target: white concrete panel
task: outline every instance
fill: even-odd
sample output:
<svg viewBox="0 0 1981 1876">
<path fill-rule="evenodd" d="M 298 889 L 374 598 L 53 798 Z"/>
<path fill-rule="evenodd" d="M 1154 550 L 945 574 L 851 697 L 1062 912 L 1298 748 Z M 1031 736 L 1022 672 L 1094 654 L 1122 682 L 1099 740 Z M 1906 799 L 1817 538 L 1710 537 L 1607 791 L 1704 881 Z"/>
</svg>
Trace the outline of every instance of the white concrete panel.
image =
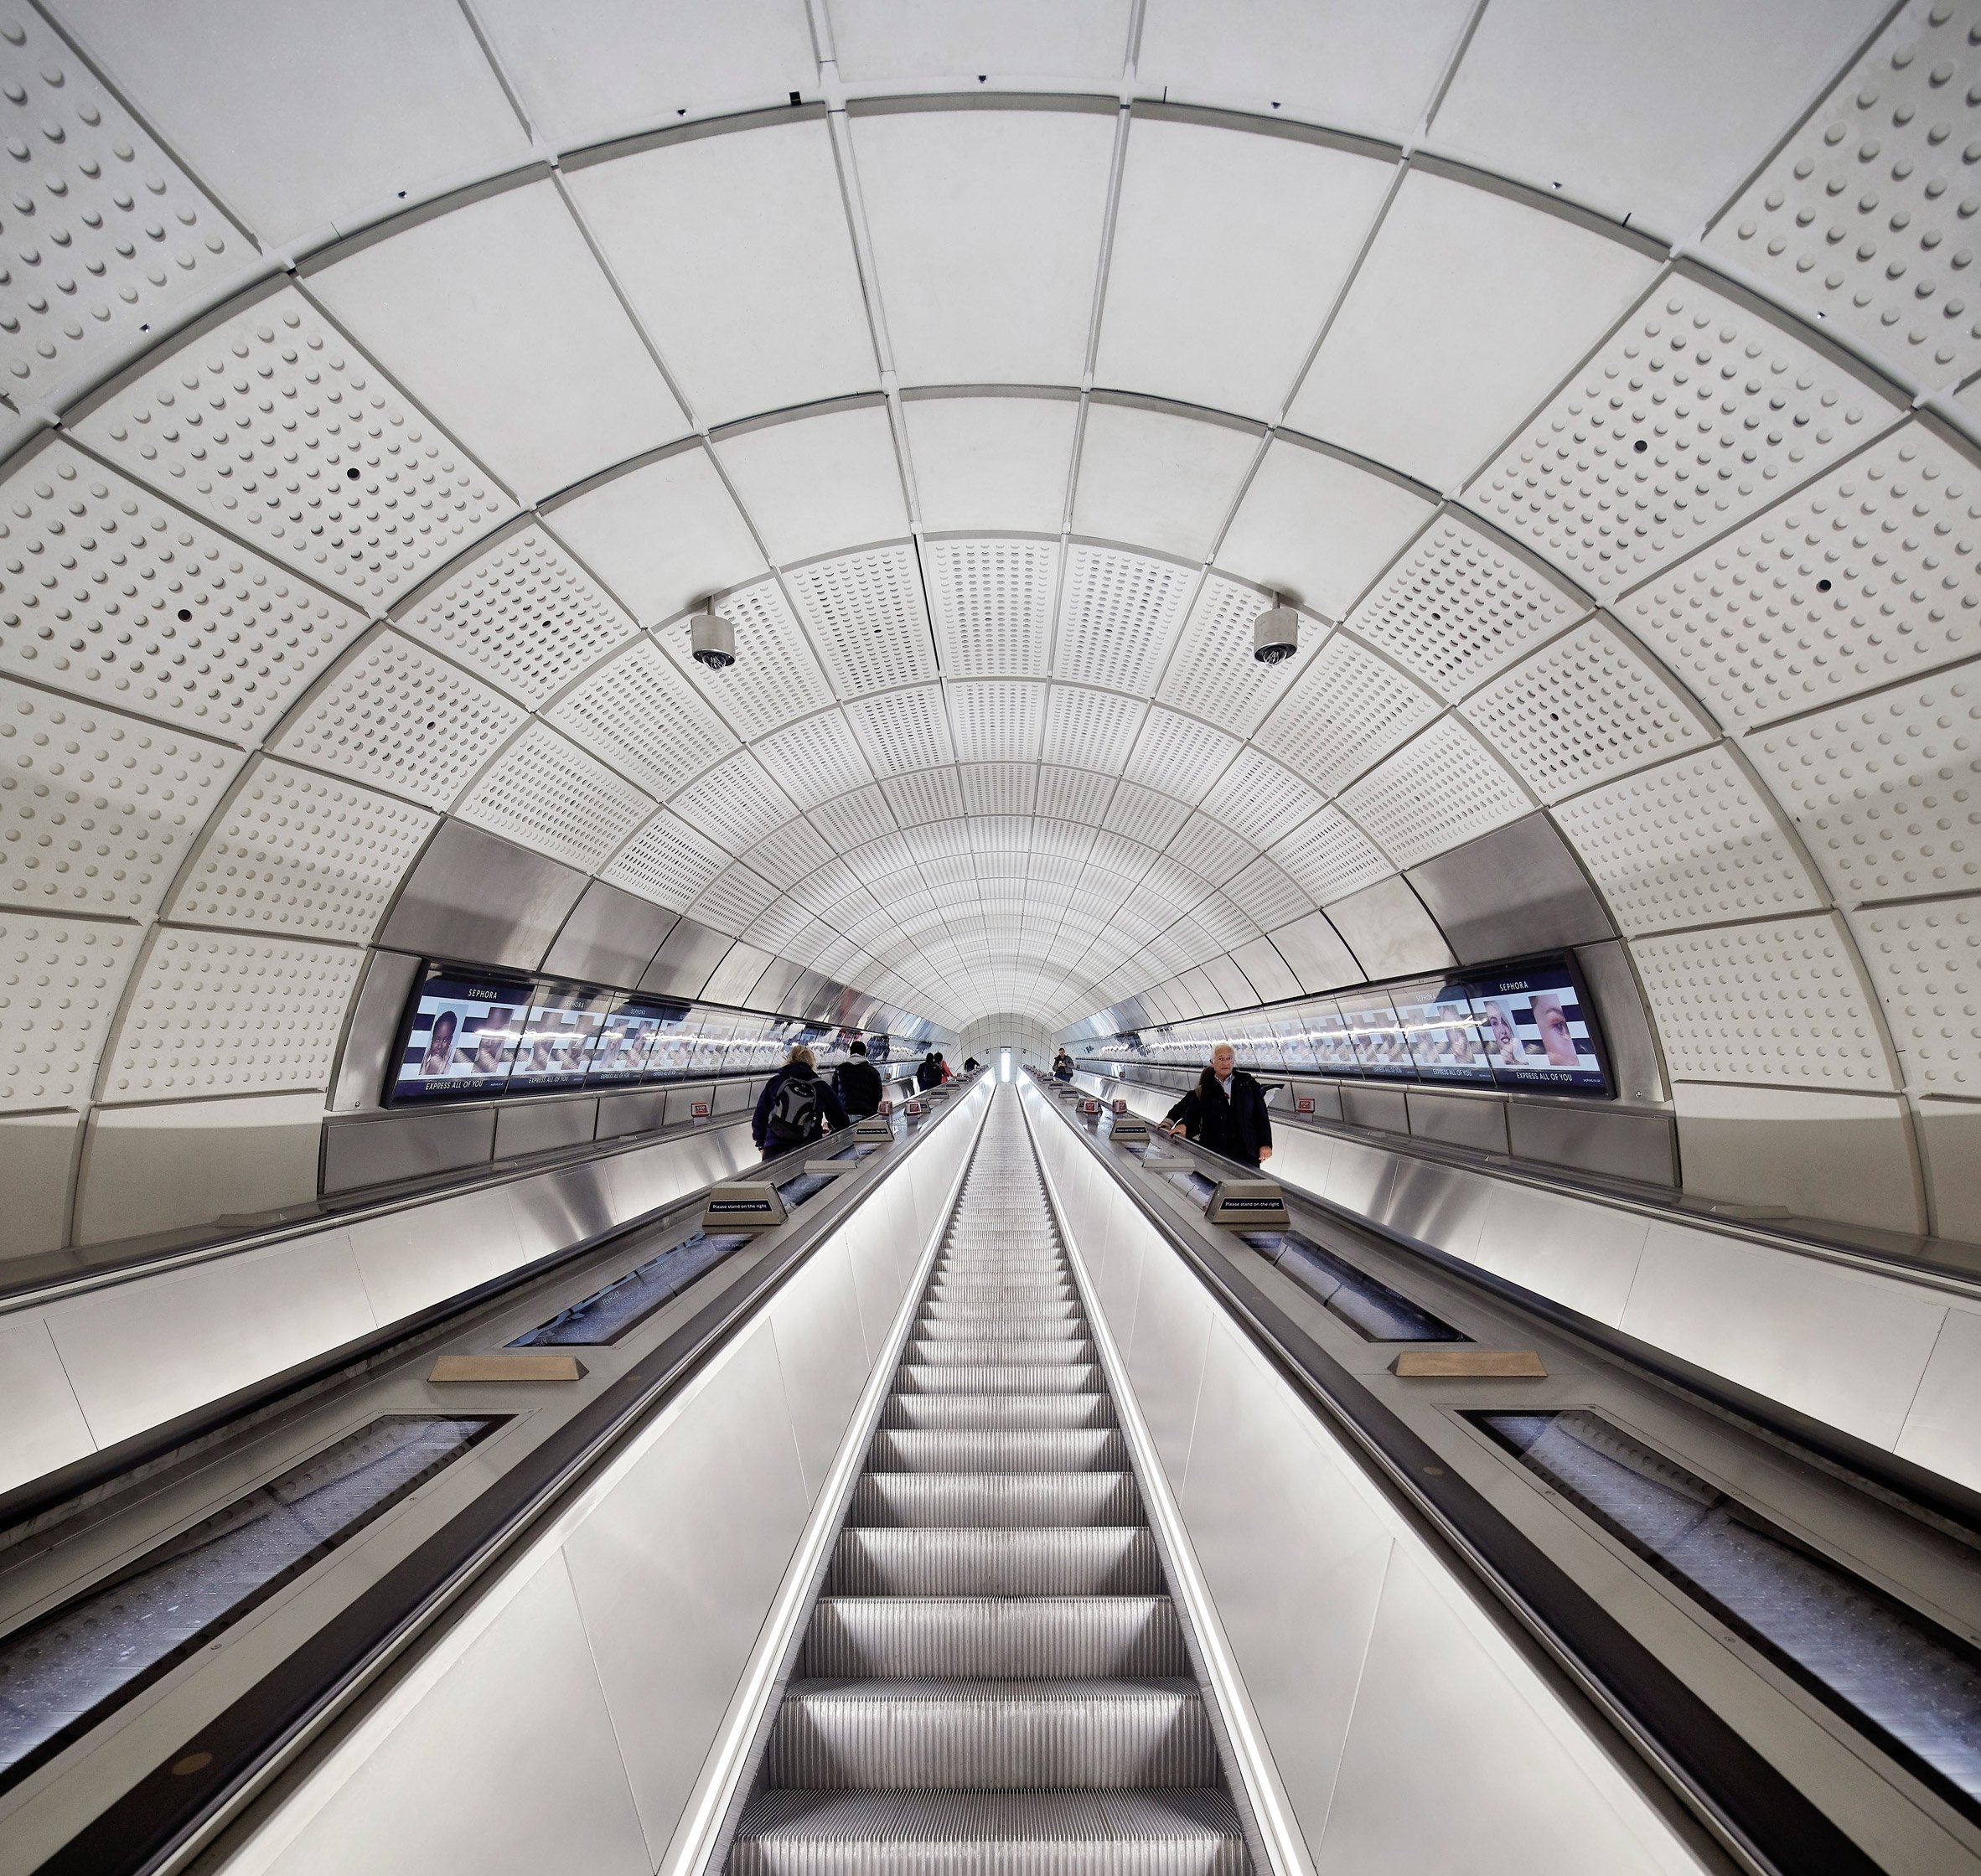
<svg viewBox="0 0 1981 1876">
<path fill-rule="evenodd" d="M 1389 464 L 1446 491 L 1461 488 L 1655 277 L 1658 264 L 1638 250 L 1515 199 L 1433 174 L 1414 171 L 1404 181 L 1287 419 L 1294 427 Z"/>
<path fill-rule="evenodd" d="M 517 1876 L 563 1866 L 608 1876 L 648 1876 L 652 1866 L 633 1801 L 618 1739 L 562 1554 L 552 1554 L 331 1795 L 302 1832 L 266 1866 L 273 1876 L 340 1876 L 359 1868 L 392 1876 L 449 1868 Z"/>
<path fill-rule="evenodd" d="M 1724 200 L 1884 10 L 1883 0 L 1758 0 L 1733 9 L 1710 0 L 1667 0 L 1623 8 L 1585 6 L 1577 0 L 1513 0 L 1489 8 L 1430 127 L 1433 145 L 1632 220 L 1668 239 L 1689 238 Z"/>
<path fill-rule="evenodd" d="M 908 533 L 908 514 L 887 411 L 877 403 L 748 430 L 717 441 L 716 452 L 774 562 L 783 566 L 839 550 L 900 537 Z"/>
<path fill-rule="evenodd" d="M 1058 532 L 1065 510 L 1078 405 L 1076 400 L 986 396 L 905 400 L 903 406 L 923 526 L 932 532 L 976 530 L 1053 534 Z"/>
<path fill-rule="evenodd" d="M 1430 504 L 1415 494 L 1338 458 L 1281 439 L 1271 444 L 1216 556 L 1218 566 L 1337 619 L 1345 615 L 1362 592 L 1430 515 Z"/>
<path fill-rule="evenodd" d="M 172 144 L 267 244 L 279 246 L 325 240 L 467 178 L 528 160 L 529 142 L 460 9 L 444 0 L 359 0 L 333 8 L 256 0 L 172 0 L 135 8 L 109 0 L 66 0 L 55 10 L 80 33 Z"/>
<path fill-rule="evenodd" d="M 806 1516 L 807 1496 L 778 1372 L 776 1342 L 768 1320 L 752 1330 L 677 1413 L 663 1419 L 635 1462 L 563 1548 L 649 1846 L 648 1871 L 671 1837 L 723 1712 L 728 1704 Z"/>
<path fill-rule="evenodd" d="M 878 371 L 828 129 L 823 120 L 809 118 L 731 134 L 692 137 L 571 173 L 570 191 L 696 417 L 711 425 L 879 385 Z M 802 291 L 778 290 L 765 274 L 774 256 L 775 279 L 803 285 Z"/>
<path fill-rule="evenodd" d="M 852 121 L 852 142 L 872 232 L 880 293 L 897 371 L 904 384 L 1078 384 L 1082 372 L 1097 276 L 1117 113 L 1106 111 L 965 111 L 861 116 Z"/>
<path fill-rule="evenodd" d="M 349 1240 L 377 1322 L 391 1322 L 510 1269 L 524 1259 L 509 1187 L 503 1186 L 354 1222 L 348 1228 Z"/>
<path fill-rule="evenodd" d="M 546 181 L 505 191 L 415 225 L 312 275 L 308 284 L 364 344 L 526 502 L 535 500 L 634 455 L 681 437 L 690 426 L 553 186 Z"/>
<path fill-rule="evenodd" d="M 1073 533 L 1113 540 L 1197 562 L 1208 556 L 1259 447 L 1259 437 L 1248 430 L 1197 421 L 1172 413 L 1096 401 L 1089 404 L 1076 483 L 1073 514 Z"/>
<path fill-rule="evenodd" d="M 0 1442 L 0 1491 L 6 1491 L 89 1454 L 96 1445 L 44 1320 L 39 1314 L 24 1314 L 0 1320 L 0 1422 L 8 1429 L 4 1442 Z"/>
<path fill-rule="evenodd" d="M 1981 1312 L 1950 1306 L 1896 1445 L 1897 1454 L 1971 1487 L 1981 1486 Z"/>
<path fill-rule="evenodd" d="M 934 8 L 913 0 L 835 0 L 829 11 L 841 76 L 851 85 L 928 79 L 976 81 L 981 75 L 1044 80 L 1085 79 L 1113 85 L 1120 77 L 1128 45 L 1130 0 L 954 0 Z"/>
<path fill-rule="evenodd" d="M 1460 1252 L 1495 1274 L 1612 1327 L 1622 1322 L 1652 1225 L 1647 1217 L 1582 1202 L 1558 1201 L 1522 1186 L 1486 1181 L 1482 1220 L 1477 1244 L 1466 1252 L 1438 1235 L 1440 1247 Z"/>
<path fill-rule="evenodd" d="M 764 573 L 765 561 L 747 524 L 706 453 L 699 447 L 682 451 L 609 481 L 553 509 L 547 518 L 551 527 L 646 625 L 654 624 L 690 608 L 706 596 L 744 584 Z"/>
<path fill-rule="evenodd" d="M 1095 379 L 1102 385 L 1158 395 L 1270 420 L 1280 414 L 1388 188 L 1393 173 L 1390 163 L 1314 141 L 1138 116 L 1132 123 L 1109 261 Z M 1197 265 L 1192 257 L 1215 256 L 1215 265 Z"/>
<path fill-rule="evenodd" d="M 1947 1311 L 1930 1293 L 1813 1259 L 1796 1259 L 1682 1227 L 1658 1224 L 1650 1232 L 1622 1327 L 1627 1332 L 1887 1449 L 1897 1442 Z"/>
<path fill-rule="evenodd" d="M 346 1234 L 336 1230 L 70 1297 L 49 1308 L 45 1319 L 96 1444 L 106 1446 L 365 1334 L 376 1325 Z"/>
</svg>

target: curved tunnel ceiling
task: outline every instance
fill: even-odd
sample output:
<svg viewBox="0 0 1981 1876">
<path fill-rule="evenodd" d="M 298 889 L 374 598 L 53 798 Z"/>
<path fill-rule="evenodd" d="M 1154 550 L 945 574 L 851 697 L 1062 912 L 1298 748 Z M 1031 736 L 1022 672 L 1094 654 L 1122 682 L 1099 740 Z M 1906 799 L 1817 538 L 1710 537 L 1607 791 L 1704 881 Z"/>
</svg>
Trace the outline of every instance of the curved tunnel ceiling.
<svg viewBox="0 0 1981 1876">
<path fill-rule="evenodd" d="M 95 985 L 86 1010 L 15 995 L 13 1109 L 144 1096 L 129 1075 L 189 1008 L 256 1010 L 286 1063 L 328 1062 L 365 947 L 439 818 L 451 814 L 954 1028 L 995 1010 L 1060 1027 L 1205 966 L 1223 1003 L 1292 993 L 1321 911 L 1521 816 L 1550 815 L 1627 934 L 1678 1075 L 1973 1094 L 1975 749 L 1981 314 L 1971 285 L 1981 73 L 1974 8 L 1836 1 L 1596 8 L 1562 0 L 1393 5 L 913 4 L 151 6 L 66 0 L 0 23 L 13 198 L 0 331 L 10 402 L 0 579 L 4 905 L 43 917 L 24 949 Z M 737 626 L 738 664 L 712 676 L 688 660 L 685 613 L 711 592 Z M 1278 592 L 1306 614 L 1298 658 L 1270 670 L 1249 659 L 1251 620 Z"/>
</svg>

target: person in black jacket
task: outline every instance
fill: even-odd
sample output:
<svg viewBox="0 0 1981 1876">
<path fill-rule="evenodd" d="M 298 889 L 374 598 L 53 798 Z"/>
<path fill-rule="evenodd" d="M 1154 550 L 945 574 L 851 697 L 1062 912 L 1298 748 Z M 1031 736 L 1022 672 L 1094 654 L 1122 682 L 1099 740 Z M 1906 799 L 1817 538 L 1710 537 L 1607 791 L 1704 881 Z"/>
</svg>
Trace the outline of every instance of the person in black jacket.
<svg viewBox="0 0 1981 1876">
<path fill-rule="evenodd" d="M 834 1074 L 834 1090 L 849 1119 L 856 1121 L 877 1114 L 882 1096 L 882 1083 L 879 1073 L 868 1059 L 865 1043 L 856 1041 L 850 1045 L 847 1059 L 838 1065 Z"/>
<path fill-rule="evenodd" d="M 944 1069 L 937 1051 L 930 1050 L 925 1055 L 916 1072 L 916 1082 L 920 1090 L 926 1092 L 939 1085 L 944 1078 Z"/>
<path fill-rule="evenodd" d="M 767 1160 L 817 1139 L 831 1128 L 848 1125 L 846 1114 L 831 1088 L 816 1075 L 815 1053 L 803 1043 L 792 1046 L 786 1064 L 766 1083 L 753 1114 L 752 1134 Z"/>
<path fill-rule="evenodd" d="M 1171 1133 L 1182 1133 L 1210 1150 L 1243 1164 L 1257 1166 L 1270 1157 L 1273 1150 L 1270 1117 L 1263 1090 L 1253 1076 L 1236 1068 L 1234 1051 L 1228 1044 L 1217 1045 L 1210 1063 L 1194 1088 L 1169 1109 L 1163 1124 Z"/>
<path fill-rule="evenodd" d="M 1073 1062 L 1069 1054 L 1063 1049 L 1060 1049 L 1055 1057 L 1052 1071 L 1054 1079 L 1063 1083 L 1069 1083 L 1073 1080 L 1075 1070 Z"/>
</svg>

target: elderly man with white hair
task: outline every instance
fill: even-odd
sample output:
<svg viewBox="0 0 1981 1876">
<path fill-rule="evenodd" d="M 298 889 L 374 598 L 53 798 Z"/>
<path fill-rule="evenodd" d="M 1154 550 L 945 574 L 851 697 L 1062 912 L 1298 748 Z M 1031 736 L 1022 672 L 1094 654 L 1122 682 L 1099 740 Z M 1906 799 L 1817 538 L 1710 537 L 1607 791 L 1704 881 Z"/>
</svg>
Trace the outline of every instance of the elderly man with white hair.
<svg viewBox="0 0 1981 1876">
<path fill-rule="evenodd" d="M 1213 1051 L 1211 1062 L 1193 1088 L 1168 1111 L 1163 1124 L 1172 1134 L 1182 1134 L 1213 1152 L 1245 1165 L 1257 1166 L 1272 1155 L 1271 1125 L 1264 1093 L 1254 1078 L 1236 1067 L 1234 1049 L 1228 1043 L 1219 1043 Z"/>
</svg>

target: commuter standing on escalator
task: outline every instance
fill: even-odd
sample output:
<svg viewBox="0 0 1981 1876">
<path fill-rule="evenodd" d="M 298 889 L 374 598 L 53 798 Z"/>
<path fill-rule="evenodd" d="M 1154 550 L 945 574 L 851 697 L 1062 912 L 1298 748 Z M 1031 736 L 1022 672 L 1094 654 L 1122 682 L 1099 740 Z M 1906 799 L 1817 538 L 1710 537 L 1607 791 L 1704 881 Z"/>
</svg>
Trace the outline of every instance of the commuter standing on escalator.
<svg viewBox="0 0 1981 1876">
<path fill-rule="evenodd" d="M 916 1070 L 916 1082 L 919 1089 L 927 1092 L 939 1085 L 944 1078 L 941 1058 L 936 1051 L 929 1050 Z"/>
<path fill-rule="evenodd" d="M 833 1089 L 815 1073 L 815 1057 L 808 1045 L 794 1044 L 785 1065 L 765 1084 L 753 1119 L 753 1136 L 767 1160 L 819 1139 L 830 1128 L 847 1126 L 847 1116 Z"/>
<path fill-rule="evenodd" d="M 856 1041 L 850 1045 L 847 1059 L 840 1063 L 834 1072 L 834 1090 L 850 1121 L 856 1121 L 877 1114 L 883 1093 L 881 1077 L 868 1058 L 865 1043 Z"/>
<path fill-rule="evenodd" d="M 1257 1167 L 1273 1152 L 1270 1120 L 1263 1090 L 1253 1076 L 1236 1067 L 1234 1051 L 1228 1043 L 1215 1047 L 1210 1066 L 1204 1070 L 1197 1084 L 1167 1111 L 1163 1124 L 1169 1132 L 1184 1134 L 1203 1146 L 1228 1159 Z"/>
<path fill-rule="evenodd" d="M 1052 1073 L 1055 1080 L 1063 1083 L 1070 1083 L 1073 1078 L 1074 1065 L 1068 1052 L 1063 1048 L 1058 1052 L 1053 1062 Z"/>
</svg>

